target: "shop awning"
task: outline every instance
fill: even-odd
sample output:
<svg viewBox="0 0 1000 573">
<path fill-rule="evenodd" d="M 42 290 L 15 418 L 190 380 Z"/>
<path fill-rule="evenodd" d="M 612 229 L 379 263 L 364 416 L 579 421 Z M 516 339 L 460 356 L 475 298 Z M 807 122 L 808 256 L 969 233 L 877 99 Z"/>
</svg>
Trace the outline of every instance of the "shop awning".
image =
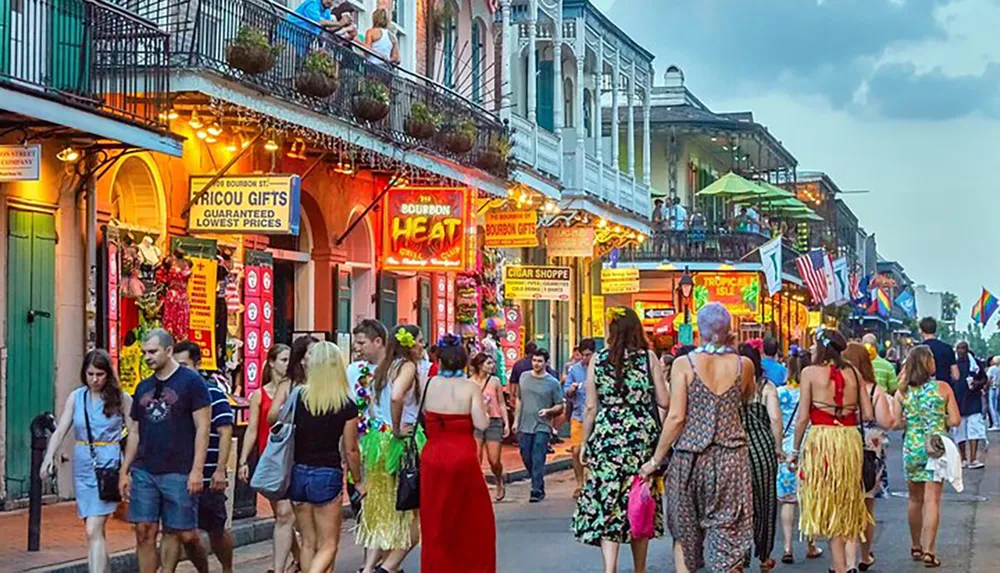
<svg viewBox="0 0 1000 573">
<path fill-rule="evenodd" d="M 718 197 L 762 197 L 766 195 L 766 191 L 753 182 L 742 177 L 732 172 L 731 171 L 700 191 L 696 193 L 697 196 Z"/>
</svg>

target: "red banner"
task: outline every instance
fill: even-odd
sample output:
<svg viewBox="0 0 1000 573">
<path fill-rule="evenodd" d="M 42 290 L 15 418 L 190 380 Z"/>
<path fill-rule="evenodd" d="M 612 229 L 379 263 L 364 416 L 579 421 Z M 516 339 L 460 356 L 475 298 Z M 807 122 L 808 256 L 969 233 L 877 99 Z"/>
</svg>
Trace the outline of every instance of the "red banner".
<svg viewBox="0 0 1000 573">
<path fill-rule="evenodd" d="M 118 248 L 115 242 L 109 241 L 107 245 L 108 269 L 108 350 L 111 360 L 113 369 L 117 372 L 120 351 L 119 346 L 120 325 L 119 320 L 120 315 L 119 268 Z"/>
<path fill-rule="evenodd" d="M 387 270 L 422 271 L 460 271 L 465 269 L 468 247 L 466 229 L 469 218 L 467 192 L 466 188 L 412 188 L 398 187 L 386 192 L 384 216 L 383 268 Z"/>
</svg>

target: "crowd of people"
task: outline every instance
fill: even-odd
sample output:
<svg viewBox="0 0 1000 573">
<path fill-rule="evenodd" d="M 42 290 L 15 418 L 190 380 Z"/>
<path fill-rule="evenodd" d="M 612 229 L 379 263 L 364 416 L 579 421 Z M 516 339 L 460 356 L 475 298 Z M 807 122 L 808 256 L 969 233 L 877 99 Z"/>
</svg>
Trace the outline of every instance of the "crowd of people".
<svg viewBox="0 0 1000 573">
<path fill-rule="evenodd" d="M 875 498 L 887 492 L 886 450 L 889 430 L 902 429 L 903 472 L 908 485 L 912 558 L 930 568 L 942 565 L 935 550 L 943 481 L 961 489 L 961 471 L 982 468 L 976 441 L 986 439 L 986 415 L 995 416 L 1000 361 L 980 364 L 962 342 L 954 349 L 935 337 L 934 319 L 921 321 L 924 342 L 909 351 L 899 369 L 879 353 L 874 336 L 849 341 L 837 330 L 819 330 L 811 350 L 792 348 L 783 360 L 775 339 L 733 345 L 732 320 L 724 305 L 706 304 L 696 315 L 702 344 L 658 357 L 632 308 L 609 309 L 606 347 L 584 338 L 561 375 L 551 367 L 548 352 L 532 344 L 503 380 L 496 345 L 474 348 L 453 334 L 441 338 L 429 354 L 420 328 L 403 324 L 390 329 L 370 318 L 357 324 L 349 354 L 332 343 L 305 336 L 269 349 L 261 387 L 251 395 L 236 477 L 266 492 L 274 512 L 273 571 L 335 571 L 346 495 L 356 516 L 355 542 L 366 552 L 362 573 L 395 573 L 418 543 L 422 571 L 496 571 L 496 529 L 492 505 L 506 496 L 501 442 L 514 438 L 531 481 L 530 502 L 545 500 L 545 459 L 562 425 L 568 424 L 576 490 L 570 529 L 577 541 L 600 548 L 606 572 L 617 571 L 620 545 L 630 545 L 635 571 L 645 571 L 649 542 L 670 531 L 677 570 L 740 571 L 756 560 L 764 572 L 772 569 L 778 522 L 782 530 L 782 564 L 795 563 L 795 511 L 809 560 L 824 555 L 815 541 L 828 540 L 832 572 L 867 571 L 875 564 Z M 130 396 L 119 388 L 109 355 L 101 349 L 88 353 L 81 369 L 81 387 L 69 395 L 41 468 L 51 475 L 57 450 L 71 429 L 75 438 L 73 466 L 79 516 L 85 520 L 90 571 L 105 571 L 108 565 L 104 526 L 122 499 L 135 529 L 140 572 L 172 571 L 185 553 L 199 571 L 208 571 L 208 554 L 197 533 L 204 530 L 224 572 L 233 571 L 233 540 L 227 529 L 227 469 L 235 421 L 224 376 L 201 370 L 201 348 L 155 328 L 142 340 L 143 359 L 153 373 Z M 629 508 L 638 475 L 657 507 L 648 534 L 636 535 Z M 277 491 L 257 485 L 255 467 L 279 468 Z M 492 500 L 482 468 L 485 459 L 496 488 Z M 294 427 L 292 445 L 282 450 L 283 427 Z"/>
</svg>

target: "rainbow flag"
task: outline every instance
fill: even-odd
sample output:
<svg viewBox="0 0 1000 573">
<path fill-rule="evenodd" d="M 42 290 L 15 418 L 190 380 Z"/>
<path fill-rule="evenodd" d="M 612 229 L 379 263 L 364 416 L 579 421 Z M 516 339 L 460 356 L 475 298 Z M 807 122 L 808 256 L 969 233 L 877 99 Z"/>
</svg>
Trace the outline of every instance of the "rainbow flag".
<svg viewBox="0 0 1000 573">
<path fill-rule="evenodd" d="M 997 298 L 983 287 L 981 296 L 973 306 L 972 313 L 972 319 L 976 322 L 982 325 L 986 324 L 997 309 L 999 304 Z"/>
<path fill-rule="evenodd" d="M 871 290 L 871 303 L 867 310 L 869 314 L 873 315 L 877 314 L 883 317 L 888 317 L 890 313 L 891 305 L 889 294 L 882 287 L 877 287 Z"/>
</svg>

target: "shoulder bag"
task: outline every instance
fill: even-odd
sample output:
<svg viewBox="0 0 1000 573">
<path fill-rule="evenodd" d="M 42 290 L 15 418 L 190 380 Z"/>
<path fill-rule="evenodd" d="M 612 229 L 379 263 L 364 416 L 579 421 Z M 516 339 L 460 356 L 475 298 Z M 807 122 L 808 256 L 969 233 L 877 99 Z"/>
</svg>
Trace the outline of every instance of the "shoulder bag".
<svg viewBox="0 0 1000 573">
<path fill-rule="evenodd" d="M 416 441 L 416 432 L 419 427 L 423 427 L 424 423 L 423 409 L 430 381 L 429 379 L 423 390 L 420 401 L 418 413 L 418 423 L 412 435 L 403 438 L 404 452 L 400 463 L 396 500 L 396 511 L 409 511 L 419 509 L 420 505 L 420 463 L 418 447 Z"/>
<path fill-rule="evenodd" d="M 271 500 L 278 500 L 284 497 L 290 484 L 292 469 L 294 462 L 295 416 L 298 402 L 301 392 L 301 386 L 296 386 L 290 393 L 279 414 L 278 421 L 271 427 L 264 451 L 261 455 L 250 483 L 252 488 Z"/>
<path fill-rule="evenodd" d="M 83 405 L 88 442 L 89 449 L 94 469 L 99 497 L 102 501 L 109 502 L 118 502 L 122 501 L 118 485 L 119 483 L 120 463 L 102 468 L 98 464 L 93 436 L 89 419 L 87 397 L 89 393 L 88 389 L 83 389 Z"/>
<path fill-rule="evenodd" d="M 865 383 L 857 369 L 852 367 L 855 373 L 857 384 L 857 410 L 858 428 L 861 435 L 863 450 L 862 481 L 865 493 L 872 491 L 876 487 L 880 473 L 882 472 L 884 461 L 878 457 L 878 453 L 865 447 L 866 441 L 862 411 L 860 402 L 861 390 L 861 385 Z M 874 412 L 874 396 L 877 385 L 873 383 L 873 388 L 870 395 Z"/>
</svg>

